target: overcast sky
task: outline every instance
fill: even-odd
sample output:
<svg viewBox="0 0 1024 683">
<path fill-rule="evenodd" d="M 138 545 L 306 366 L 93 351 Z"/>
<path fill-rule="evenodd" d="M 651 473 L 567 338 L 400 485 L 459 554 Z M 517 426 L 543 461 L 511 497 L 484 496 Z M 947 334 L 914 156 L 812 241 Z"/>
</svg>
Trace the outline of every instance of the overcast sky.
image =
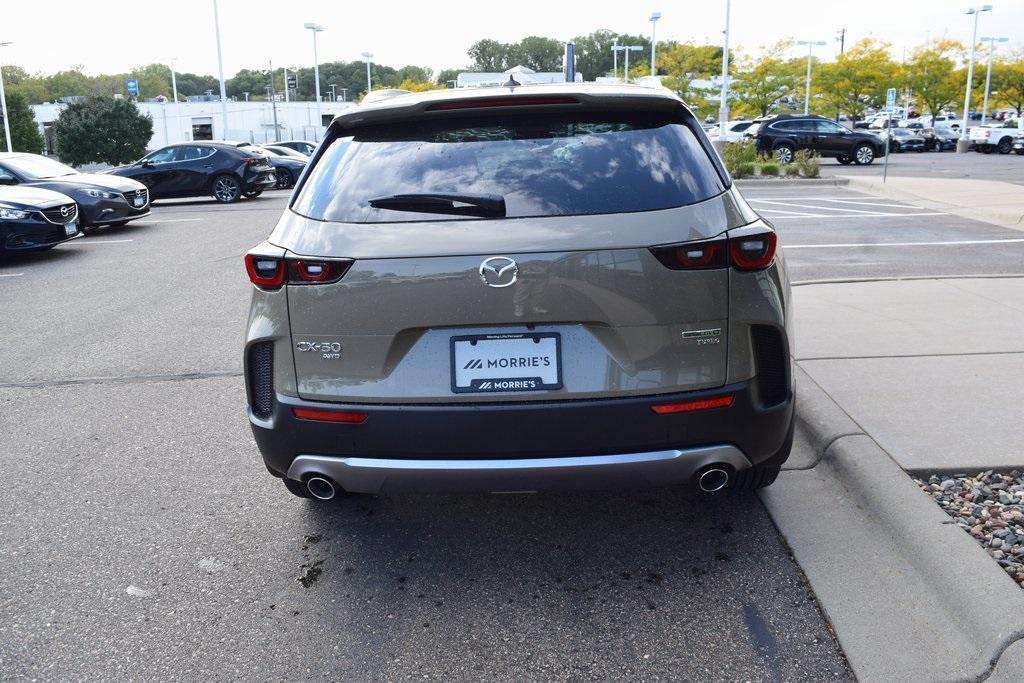
<svg viewBox="0 0 1024 683">
<path fill-rule="evenodd" d="M 225 77 L 244 67 L 262 66 L 270 58 L 276 66 L 309 65 L 313 62 L 311 33 L 302 28 L 304 21 L 317 21 L 327 29 L 319 35 L 319 61 L 356 60 L 367 49 L 375 54 L 374 60 L 394 67 L 412 63 L 434 69 L 467 66 L 466 49 L 479 37 L 511 42 L 533 33 L 563 40 L 601 28 L 626 33 L 649 33 L 649 12 L 661 11 L 657 39 L 718 43 L 724 23 L 725 0 L 659 1 L 647 3 L 605 0 L 591 2 L 520 0 L 508 3 L 461 0 L 374 0 L 369 2 L 328 0 L 219 0 Z M 132 67 L 175 58 L 178 71 L 217 74 L 212 0 L 51 0 L 41 3 L 0 0 L 0 40 L 15 43 L 0 50 L 0 61 L 47 73 L 81 64 L 89 74 L 124 72 Z M 830 0 L 732 0 L 732 44 L 749 52 L 787 36 L 828 42 L 818 53 L 827 58 L 838 52 L 837 31 L 847 28 L 847 45 L 868 35 L 892 43 L 894 57 L 930 37 L 945 35 L 966 43 L 970 41 L 971 19 L 962 13 L 969 4 L 961 0 L 856 0 L 841 3 Z M 1024 42 L 1024 0 L 994 0 L 994 10 L 980 15 L 979 35 L 1006 35 L 1014 46 Z"/>
</svg>

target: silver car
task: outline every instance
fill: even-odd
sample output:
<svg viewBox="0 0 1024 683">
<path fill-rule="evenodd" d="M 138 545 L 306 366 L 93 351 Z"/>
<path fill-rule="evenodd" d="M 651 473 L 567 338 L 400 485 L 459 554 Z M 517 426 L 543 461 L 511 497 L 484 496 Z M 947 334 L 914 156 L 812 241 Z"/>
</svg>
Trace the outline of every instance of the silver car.
<svg viewBox="0 0 1024 683">
<path fill-rule="evenodd" d="M 639 87 L 566 84 L 430 92 L 352 108 L 335 118 L 271 236 L 244 257 L 253 292 L 244 352 L 249 420 L 266 467 L 296 495 L 326 500 L 342 494 L 405 491 L 507 491 L 683 485 L 706 491 L 756 488 L 773 483 L 792 443 L 793 397 L 788 328 L 789 285 L 774 229 L 741 198 L 693 114 L 670 92 Z"/>
</svg>

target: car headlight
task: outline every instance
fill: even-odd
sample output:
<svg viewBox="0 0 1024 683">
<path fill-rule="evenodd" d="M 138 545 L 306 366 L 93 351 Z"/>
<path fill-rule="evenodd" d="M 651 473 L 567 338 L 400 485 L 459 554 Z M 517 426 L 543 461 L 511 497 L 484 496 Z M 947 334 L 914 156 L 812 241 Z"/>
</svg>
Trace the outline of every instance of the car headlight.
<svg viewBox="0 0 1024 683">
<path fill-rule="evenodd" d="M 30 212 L 26 211 L 4 208 L 0 208 L 0 219 L 13 220 L 18 220 L 27 218 Z"/>
<path fill-rule="evenodd" d="M 117 193 L 96 189 L 86 189 L 85 194 L 92 197 L 98 198 L 111 199 L 115 199 L 120 197 L 121 195 Z"/>
</svg>

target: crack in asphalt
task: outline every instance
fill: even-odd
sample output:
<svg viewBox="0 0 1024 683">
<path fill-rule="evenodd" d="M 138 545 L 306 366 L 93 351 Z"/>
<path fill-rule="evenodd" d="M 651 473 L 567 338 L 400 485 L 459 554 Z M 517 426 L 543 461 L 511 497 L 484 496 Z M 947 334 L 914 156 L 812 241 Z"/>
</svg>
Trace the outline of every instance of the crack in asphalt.
<svg viewBox="0 0 1024 683">
<path fill-rule="evenodd" d="M 193 372 L 189 373 L 122 376 L 94 377 L 76 378 L 22 382 L 0 382 L 0 390 L 4 389 L 19 388 L 26 389 L 97 384 L 133 384 L 153 382 L 162 382 L 185 381 L 237 377 L 241 377 L 243 373 L 239 371 L 214 371 L 212 372 Z"/>
</svg>

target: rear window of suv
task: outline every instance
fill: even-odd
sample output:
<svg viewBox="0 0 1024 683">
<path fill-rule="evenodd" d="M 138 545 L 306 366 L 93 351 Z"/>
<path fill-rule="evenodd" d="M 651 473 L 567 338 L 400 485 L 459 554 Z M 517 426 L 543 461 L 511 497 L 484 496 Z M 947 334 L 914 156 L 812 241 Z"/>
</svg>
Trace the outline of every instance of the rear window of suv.
<svg viewBox="0 0 1024 683">
<path fill-rule="evenodd" d="M 364 223 L 403 222 L 422 220 L 465 220 L 466 216 L 370 207 L 371 199 L 407 194 L 486 195 L 504 198 L 506 218 L 634 212 L 672 208 L 706 200 L 725 191 L 725 184 L 692 129 L 675 116 L 624 113 L 583 115 L 576 113 L 435 120 L 359 129 L 354 135 L 331 139 L 296 196 L 292 210 L 315 220 Z"/>
</svg>

